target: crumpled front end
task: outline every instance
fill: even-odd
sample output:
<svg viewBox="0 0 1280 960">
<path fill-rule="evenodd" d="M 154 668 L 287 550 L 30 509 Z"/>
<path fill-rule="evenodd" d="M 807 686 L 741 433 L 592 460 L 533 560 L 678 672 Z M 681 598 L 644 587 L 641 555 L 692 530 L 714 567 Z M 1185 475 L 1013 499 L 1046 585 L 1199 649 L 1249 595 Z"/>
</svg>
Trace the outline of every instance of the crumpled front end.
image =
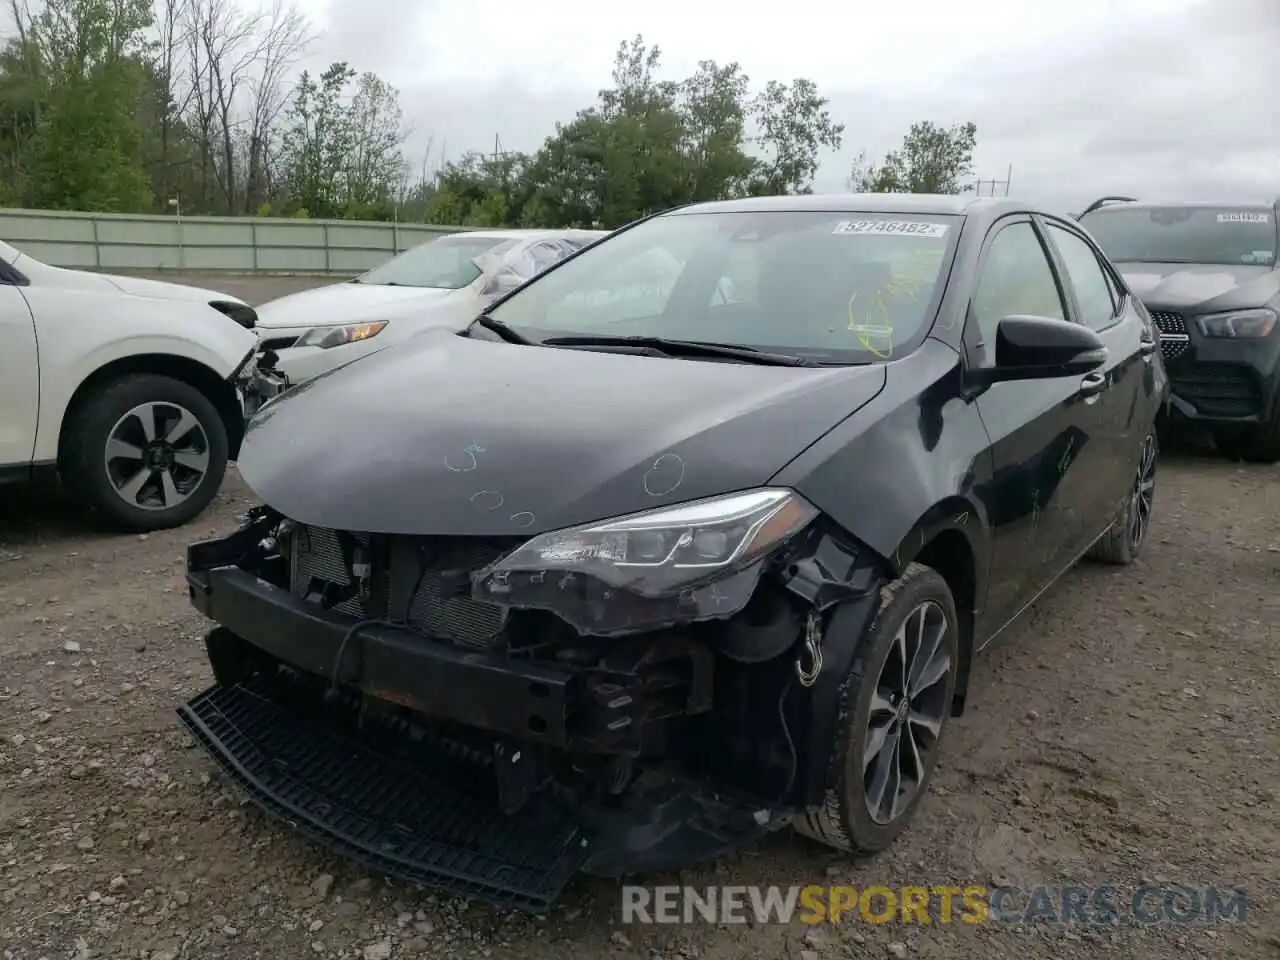
<svg viewBox="0 0 1280 960">
<path fill-rule="evenodd" d="M 238 393 L 246 422 L 267 402 L 283 393 L 290 385 L 288 378 L 275 366 L 275 355 L 270 352 L 260 352 L 255 349 L 232 377 Z"/>
<path fill-rule="evenodd" d="M 789 823 L 796 811 L 821 799 L 838 699 L 840 665 L 853 644 L 826 638 L 833 616 L 845 617 L 839 634 L 856 639 L 875 609 L 882 567 L 819 517 L 740 572 L 752 581 L 733 610 L 669 609 L 596 585 L 557 581 L 553 589 L 581 593 L 583 615 L 573 624 L 543 582 L 509 563 L 530 546 L 519 538 L 372 535 L 300 525 L 267 508 L 257 508 L 235 535 L 189 548 L 187 573 L 192 604 L 218 624 L 206 640 L 216 684 L 179 709 L 183 723 L 224 769 L 268 812 L 378 870 L 451 892 L 533 911 L 544 910 L 577 870 L 606 875 L 673 868 L 718 855 Z M 531 603 L 522 606 L 494 601 L 521 578 Z M 591 631 L 595 622 L 614 625 L 610 636 Z"/>
</svg>

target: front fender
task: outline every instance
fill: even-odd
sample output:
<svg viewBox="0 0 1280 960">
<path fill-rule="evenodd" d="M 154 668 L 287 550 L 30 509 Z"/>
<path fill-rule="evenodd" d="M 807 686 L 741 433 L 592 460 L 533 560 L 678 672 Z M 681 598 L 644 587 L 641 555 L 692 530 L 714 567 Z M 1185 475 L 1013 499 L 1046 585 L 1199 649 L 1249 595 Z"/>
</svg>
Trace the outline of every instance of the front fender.
<svg viewBox="0 0 1280 960">
<path fill-rule="evenodd" d="M 221 378 L 229 378 L 257 346 L 257 337 L 230 318 L 203 303 L 78 295 L 78 291 L 28 290 L 36 327 L 39 355 L 41 397 L 35 460 L 56 460 L 61 425 L 69 403 L 79 386 L 98 370 L 115 361 L 144 354 L 175 356 L 200 363 Z"/>
<path fill-rule="evenodd" d="M 946 528 L 959 529 L 969 542 L 980 567 L 985 569 L 987 517 L 974 491 L 991 477 L 990 439 L 973 405 L 963 396 L 959 356 L 949 346 L 928 340 L 916 353 L 888 365 L 886 387 L 869 403 L 787 465 L 771 482 L 797 490 L 852 536 L 876 552 L 896 577 L 932 537 Z"/>
</svg>

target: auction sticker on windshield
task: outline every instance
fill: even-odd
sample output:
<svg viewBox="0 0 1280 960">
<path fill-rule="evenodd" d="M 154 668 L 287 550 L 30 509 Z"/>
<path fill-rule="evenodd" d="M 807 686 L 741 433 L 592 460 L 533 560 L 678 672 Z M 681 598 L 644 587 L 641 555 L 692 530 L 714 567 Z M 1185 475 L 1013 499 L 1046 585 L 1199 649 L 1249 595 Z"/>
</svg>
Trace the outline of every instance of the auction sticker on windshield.
<svg viewBox="0 0 1280 960">
<path fill-rule="evenodd" d="M 1236 212 L 1234 213 L 1219 213 L 1217 216 L 1217 222 L 1222 223 L 1260 223 L 1264 224 L 1269 222 L 1269 215 L 1266 213 L 1252 212 Z"/>
<path fill-rule="evenodd" d="M 832 234 L 854 235 L 899 235 L 929 238 L 943 238 L 949 228 L 947 224 L 908 221 L 854 220 L 837 223 Z"/>
</svg>

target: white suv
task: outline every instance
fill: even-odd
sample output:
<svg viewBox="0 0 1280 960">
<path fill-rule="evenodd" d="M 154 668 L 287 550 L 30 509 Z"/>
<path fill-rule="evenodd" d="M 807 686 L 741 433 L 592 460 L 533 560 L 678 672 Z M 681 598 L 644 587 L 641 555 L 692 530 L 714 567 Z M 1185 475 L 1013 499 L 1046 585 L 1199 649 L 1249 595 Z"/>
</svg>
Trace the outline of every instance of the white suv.
<svg viewBox="0 0 1280 960">
<path fill-rule="evenodd" d="M 55 471 L 75 499 L 119 528 L 132 531 L 157 530 L 186 523 L 204 510 L 219 489 L 228 460 L 237 456 L 247 414 L 273 391 L 274 384 L 256 368 L 255 312 L 239 298 L 182 285 L 59 268 L 44 264 L 0 241 L 0 482 L 38 479 Z"/>
<path fill-rule="evenodd" d="M 274 354 L 274 362 L 263 360 L 295 385 L 436 327 L 465 327 L 493 300 L 582 248 L 607 235 L 607 231 L 567 229 L 552 230 L 508 229 L 472 231 L 443 236 L 412 248 L 345 283 L 326 285 L 273 300 L 258 307 L 258 331 L 264 351 Z"/>
</svg>

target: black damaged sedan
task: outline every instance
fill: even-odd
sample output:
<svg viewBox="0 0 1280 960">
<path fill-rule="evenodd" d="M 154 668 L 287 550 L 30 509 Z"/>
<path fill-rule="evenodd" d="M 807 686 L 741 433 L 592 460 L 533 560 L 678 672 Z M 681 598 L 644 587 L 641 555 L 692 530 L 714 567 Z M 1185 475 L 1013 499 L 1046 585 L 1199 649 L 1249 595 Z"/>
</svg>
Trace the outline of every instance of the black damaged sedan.
<svg viewBox="0 0 1280 960">
<path fill-rule="evenodd" d="M 267 403 L 250 424 L 238 467 L 261 502 L 229 537 L 189 548 L 190 600 L 216 624 L 206 641 L 216 684 L 180 708 L 181 721 L 263 809 L 374 868 L 451 892 L 539 911 L 578 870 L 606 876 L 680 867 L 789 826 L 837 849 L 866 854 L 886 848 L 910 821 L 928 785 L 949 722 L 963 710 L 973 656 L 1082 556 L 1127 564 L 1142 547 L 1152 512 L 1157 449 L 1152 422 L 1168 388 L 1152 331 L 1118 272 L 1074 222 L 1006 200 L 889 195 L 762 198 L 685 207 L 625 227 L 506 296 L 461 333 L 438 330 L 325 375 Z"/>
</svg>

